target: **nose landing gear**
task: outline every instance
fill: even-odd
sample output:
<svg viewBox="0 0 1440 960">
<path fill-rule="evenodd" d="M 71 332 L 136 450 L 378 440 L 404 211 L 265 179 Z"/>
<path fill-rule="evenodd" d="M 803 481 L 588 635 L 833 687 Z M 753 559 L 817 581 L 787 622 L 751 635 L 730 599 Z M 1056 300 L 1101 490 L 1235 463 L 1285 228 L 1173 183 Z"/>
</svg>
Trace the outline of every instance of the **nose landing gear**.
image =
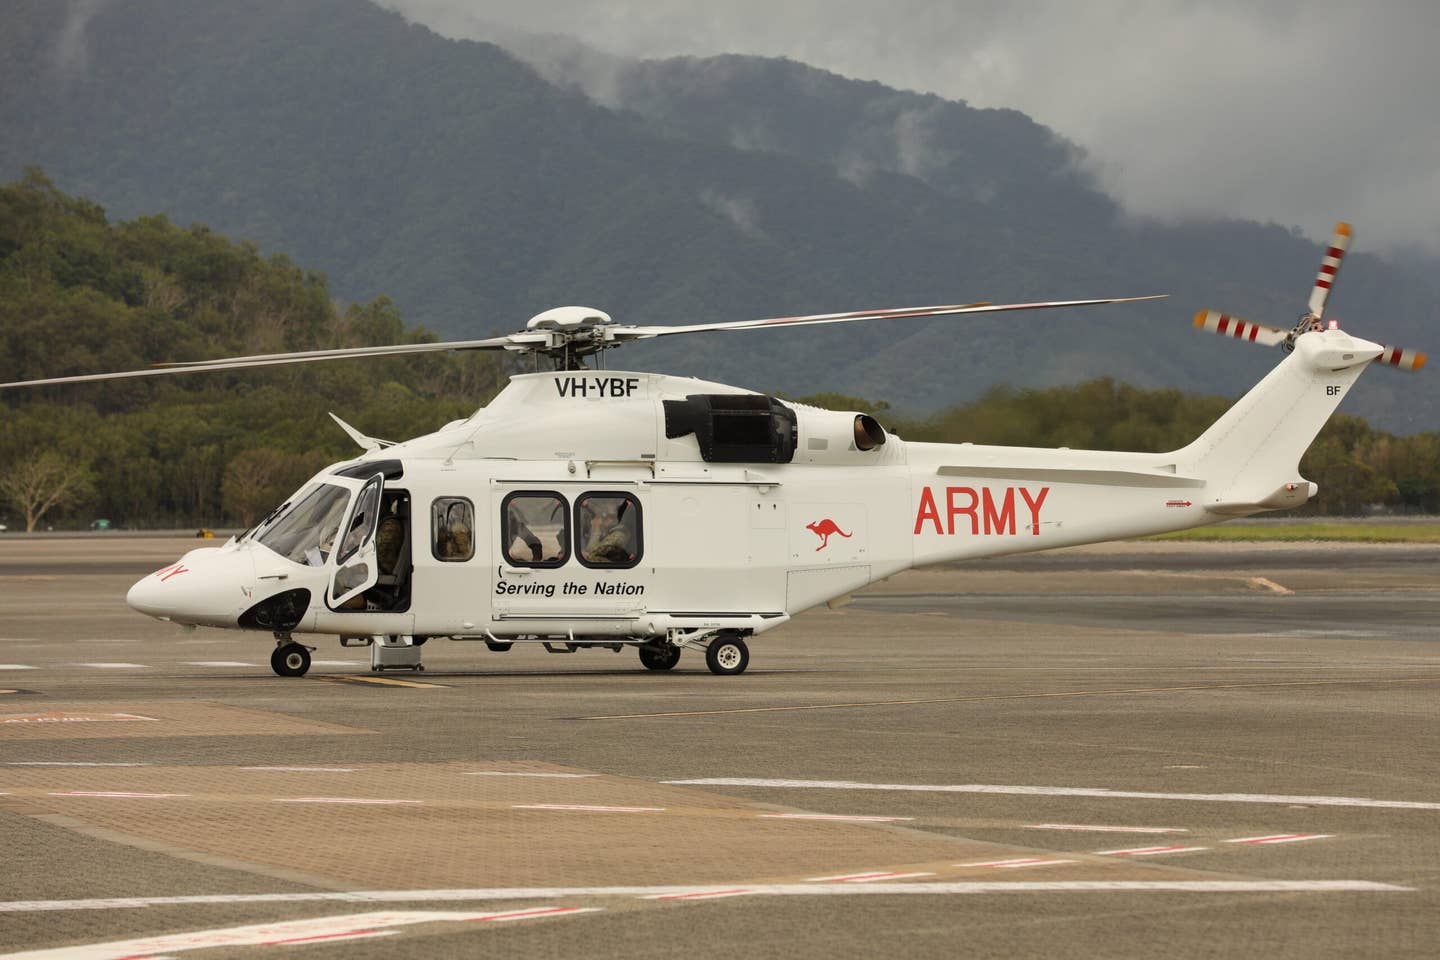
<svg viewBox="0 0 1440 960">
<path fill-rule="evenodd" d="M 272 669 L 277 675 L 284 677 L 297 677 L 305 675 L 311 665 L 311 649 L 292 640 L 289 636 L 277 636 L 277 645 L 271 655 L 270 661 Z"/>
</svg>

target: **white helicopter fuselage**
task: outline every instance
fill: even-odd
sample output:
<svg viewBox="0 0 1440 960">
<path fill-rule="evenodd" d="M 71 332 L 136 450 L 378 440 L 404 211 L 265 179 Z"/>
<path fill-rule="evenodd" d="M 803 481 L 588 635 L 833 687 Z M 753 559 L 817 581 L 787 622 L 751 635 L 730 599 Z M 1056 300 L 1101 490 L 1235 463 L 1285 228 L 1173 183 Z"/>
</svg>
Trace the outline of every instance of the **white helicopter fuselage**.
<svg viewBox="0 0 1440 960">
<path fill-rule="evenodd" d="M 1380 346 L 1329 329 L 1300 336 L 1295 351 L 1197 441 L 1171 453 L 1134 453 L 905 442 L 859 414 L 820 410 L 705 381 L 644 373 L 577 371 L 518 375 L 493 402 L 468 419 L 321 471 L 278 513 L 224 547 L 197 550 L 134 585 L 127 601 L 140 612 L 176 623 L 358 638 L 485 639 L 498 648 L 516 640 L 585 645 L 700 642 L 722 631 L 757 635 L 804 611 L 912 567 L 1178 530 L 1304 502 L 1316 489 L 1297 475 L 1300 455 Z M 398 557 L 377 557 L 376 523 L 382 513 L 403 533 Z M 619 552 L 589 554 L 606 519 Z"/>
</svg>

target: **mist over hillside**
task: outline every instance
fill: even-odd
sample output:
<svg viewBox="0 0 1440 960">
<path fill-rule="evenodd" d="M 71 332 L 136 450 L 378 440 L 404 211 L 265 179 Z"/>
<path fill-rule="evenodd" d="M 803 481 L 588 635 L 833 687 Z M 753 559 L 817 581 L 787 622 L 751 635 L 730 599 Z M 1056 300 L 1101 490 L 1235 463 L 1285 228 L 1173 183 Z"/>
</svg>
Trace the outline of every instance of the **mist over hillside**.
<svg viewBox="0 0 1440 960">
<path fill-rule="evenodd" d="M 569 302 L 595 305 L 628 322 L 698 322 L 879 306 L 1172 293 L 1166 302 L 983 320 L 875 323 L 855 328 L 709 336 L 631 347 L 611 364 L 692 374 L 796 394 L 838 389 L 918 412 L 971 399 L 996 382 L 1043 386 L 1106 375 L 1140 385 L 1239 393 L 1279 356 L 1191 332 L 1189 316 L 1206 306 L 1285 326 L 1303 309 L 1321 250 L 1283 226 L 1236 222 L 1167 227 L 1127 222 L 1087 175 L 1072 144 L 1021 114 L 889 89 L 786 61 L 744 57 L 612 63 L 610 94 L 597 100 L 559 70 L 539 71 L 492 43 L 447 40 L 360 0 L 121 1 L 80 6 L 25 0 L 12 5 L 0 52 L 0 176 L 14 178 L 26 164 L 41 164 L 63 189 L 93 198 L 121 218 L 160 211 L 183 224 L 196 219 L 328 271 L 332 291 L 353 301 L 389 294 L 407 318 L 452 336 L 481 336 L 513 329 L 544 308 Z M 1432 350 L 1440 284 L 1434 263 L 1395 264 L 1364 254 L 1364 223 L 1330 306 L 1358 335 Z M 1436 428 L 1440 402 L 1433 376 L 1403 377 L 1376 370 L 1345 406 L 1401 433 Z"/>
</svg>

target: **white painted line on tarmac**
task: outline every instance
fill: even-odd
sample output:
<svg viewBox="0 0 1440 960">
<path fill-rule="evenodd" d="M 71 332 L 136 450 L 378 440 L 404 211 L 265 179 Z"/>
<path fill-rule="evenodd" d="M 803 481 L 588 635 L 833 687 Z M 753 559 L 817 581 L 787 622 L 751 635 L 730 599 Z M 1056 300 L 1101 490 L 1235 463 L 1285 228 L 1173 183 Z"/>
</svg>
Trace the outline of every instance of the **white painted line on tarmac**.
<svg viewBox="0 0 1440 960">
<path fill-rule="evenodd" d="M 870 790 L 904 792 L 927 792 L 1035 796 L 1069 796 L 1111 799 L 1145 799 L 1214 802 L 1357 807 L 1400 809 L 1440 810 L 1440 802 L 1420 801 L 1395 801 L 1352 797 L 1231 793 L 1211 794 L 1113 790 L 1104 788 L 969 784 L 943 785 L 868 783 L 847 781 L 742 778 L 697 778 L 660 781 L 667 785 L 742 786 L 807 789 Z"/>
<path fill-rule="evenodd" d="M 609 812 L 662 812 L 667 808 L 633 806 L 591 805 L 567 804 L 513 804 L 511 809 L 564 811 Z"/>
<path fill-rule="evenodd" d="M 239 769 L 250 771 L 295 772 L 355 772 L 356 768 L 320 767 L 278 766 L 247 766 Z"/>
<path fill-rule="evenodd" d="M 298 798 L 276 798 L 271 802 L 304 803 L 346 804 L 371 805 L 421 805 L 424 801 L 407 799 L 336 798 L 332 797 L 300 797 Z"/>
<path fill-rule="evenodd" d="M 0 763 L 0 766 L 44 766 L 67 767 L 136 767 L 152 765 L 147 762 L 92 762 L 70 761 L 16 761 Z"/>
<path fill-rule="evenodd" d="M 1095 851 L 1095 855 L 1110 856 L 1149 856 L 1202 851 L 1209 848 L 1198 846 L 1157 846 L 1151 847 L 1122 849 L 1101 851 Z"/>
<path fill-rule="evenodd" d="M 799 813 L 769 813 L 757 815 L 761 818 L 850 822 L 889 822 L 914 821 L 914 817 L 890 816 L 843 815 L 810 814 Z"/>
<path fill-rule="evenodd" d="M 602 908 L 551 907 L 500 913 L 483 913 L 440 911 L 412 911 L 380 912 L 212 929 L 128 940 L 0 954 L 0 960 L 113 960 L 220 947 L 292 945 L 393 935 L 399 932 L 395 927 L 438 922 L 496 922 L 594 912 Z"/>
<path fill-rule="evenodd" d="M 1025 826 L 1026 829 L 1091 832 L 1105 832 L 1151 834 L 1164 834 L 1188 832 L 1187 828 L 1126 826 L 1094 825 L 1064 824 L 1030 824 Z"/>
<path fill-rule="evenodd" d="M 205 667 L 256 667 L 256 664 L 247 662 L 231 661 L 184 661 L 185 665 Z"/>
<path fill-rule="evenodd" d="M 87 911 L 173 906 L 260 903 L 292 904 L 305 902 L 380 903 L 454 902 L 605 897 L 638 898 L 714 890 L 712 886 L 613 886 L 601 887 L 481 888 L 199 895 L 52 900 L 0 901 L 0 913 Z M 1304 892 L 1414 892 L 1415 888 L 1364 880 L 1270 880 L 1208 881 L 955 881 L 908 883 L 864 883 L 848 884 L 812 883 L 751 885 L 745 889 L 757 895 L 786 896 L 867 895 L 948 895 L 997 893 L 1092 892 L 1287 893 Z"/>
<path fill-rule="evenodd" d="M 189 794 L 177 793 L 153 793 L 110 791 L 93 791 L 74 790 L 70 791 L 54 791 L 49 793 L 50 796 L 67 797 L 122 798 L 157 799 L 184 797 L 190 796 Z"/>
<path fill-rule="evenodd" d="M 17 671 L 37 669 L 34 667 L 29 665 L 19 664 L 0 664 L 0 670 Z"/>
<path fill-rule="evenodd" d="M 647 895 L 640 899 L 663 901 L 692 900 L 725 898 L 755 893 L 752 888 L 734 888 L 736 889 L 702 891 L 674 894 Z"/>
<path fill-rule="evenodd" d="M 934 872 L 871 872 L 867 873 L 840 875 L 814 878 L 809 878 L 804 882 L 811 883 L 852 883 L 890 881 L 920 877 L 935 876 Z"/>
<path fill-rule="evenodd" d="M 76 666 L 98 669 L 114 669 L 118 670 L 141 669 L 147 669 L 149 665 L 125 662 L 87 662 L 83 663 L 72 664 Z"/>
<path fill-rule="evenodd" d="M 344 661 L 334 660 L 312 660 L 312 666 L 325 667 L 343 667 L 362 666 L 361 661 L 355 660 L 348 660 Z"/>
<path fill-rule="evenodd" d="M 475 776 L 485 776 L 508 777 L 564 779 L 572 779 L 593 778 L 601 775 L 590 773 L 531 772 L 492 771 L 467 771 L 462 775 Z"/>
<path fill-rule="evenodd" d="M 954 865 L 960 867 L 1026 868 L 1026 867 L 1068 864 L 1078 862 L 1071 859 L 1041 858 L 1015 858 L 1015 859 L 981 862 L 971 862 L 956 864 Z"/>
<path fill-rule="evenodd" d="M 504 913 L 472 918 L 484 922 L 505 922 L 551 916 L 568 915 L 596 912 L 604 908 L 548 907 Z"/>
<path fill-rule="evenodd" d="M 1316 834 L 1288 834 L 1286 835 L 1275 835 L 1230 839 L 1223 842 L 1230 843 L 1261 844 L 1276 844 L 1330 838 L 1334 835 Z"/>
</svg>

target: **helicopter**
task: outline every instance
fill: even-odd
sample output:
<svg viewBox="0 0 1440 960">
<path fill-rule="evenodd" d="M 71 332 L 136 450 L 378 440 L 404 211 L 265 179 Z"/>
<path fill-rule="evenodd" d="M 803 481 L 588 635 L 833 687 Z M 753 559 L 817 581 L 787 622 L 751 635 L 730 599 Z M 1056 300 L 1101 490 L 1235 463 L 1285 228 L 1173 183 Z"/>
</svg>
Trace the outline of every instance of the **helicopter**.
<svg viewBox="0 0 1440 960">
<path fill-rule="evenodd" d="M 424 669 L 420 649 L 431 638 L 481 642 L 497 653 L 528 642 L 555 653 L 633 647 L 648 671 L 671 671 L 686 650 L 699 651 L 714 675 L 742 674 L 749 664 L 749 641 L 819 603 L 841 606 L 854 591 L 913 567 L 1175 531 L 1305 503 L 1319 488 L 1299 475 L 1299 458 L 1371 361 L 1416 371 L 1425 354 L 1352 337 L 1322 315 L 1352 233 L 1342 222 L 1327 248 L 1304 316 L 1288 331 L 1205 310 L 1193 318 L 1201 329 L 1258 344 L 1282 346 L 1288 356 L 1192 443 L 1166 454 L 907 442 L 865 412 L 827 410 L 697 378 L 605 369 L 604 354 L 629 342 L 671 335 L 1086 306 L 1154 299 L 1145 297 L 996 304 L 987 302 L 671 326 L 620 324 L 598 309 L 574 306 L 546 310 L 519 332 L 487 339 L 267 354 L 1 384 L 13 388 L 451 350 L 500 350 L 534 359 L 536 371 L 517 375 L 488 405 L 427 435 L 397 443 L 370 437 L 331 414 L 363 453 L 320 471 L 255 526 L 218 547 L 198 548 L 134 584 L 125 598 L 133 610 L 174 624 L 260 631 L 275 638 L 270 667 L 281 677 L 304 676 L 316 648 L 295 638 L 318 634 L 371 650 L 371 669 Z"/>
</svg>

